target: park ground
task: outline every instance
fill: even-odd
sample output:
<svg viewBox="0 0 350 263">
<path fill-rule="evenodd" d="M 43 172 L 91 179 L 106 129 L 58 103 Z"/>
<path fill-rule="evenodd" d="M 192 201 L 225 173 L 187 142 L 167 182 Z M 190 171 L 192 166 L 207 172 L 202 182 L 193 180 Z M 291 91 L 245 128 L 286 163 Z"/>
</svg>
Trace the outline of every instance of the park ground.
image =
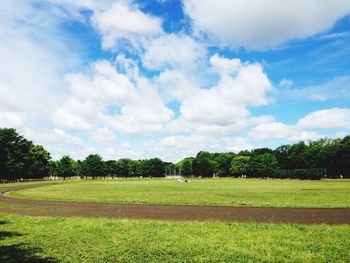
<svg viewBox="0 0 350 263">
<path fill-rule="evenodd" d="M 228 179 L 189 179 L 188 183 L 178 181 L 174 179 L 137 179 L 95 180 L 66 182 L 45 187 L 26 189 L 7 193 L 8 196 L 27 199 L 81 202 L 126 203 L 160 204 L 175 205 L 211 205 L 234 206 L 273 207 L 285 207 L 350 208 L 350 179 L 329 179 L 312 181 L 306 180 L 249 179 L 226 178 Z"/>
<path fill-rule="evenodd" d="M 223 222 L 213 220 L 205 221 L 171 221 L 99 218 L 93 217 L 33 217 L 0 213 L 0 262 L 259 262 L 346 262 L 350 256 L 350 224 L 339 225 L 259 224 L 252 221 L 247 223 Z M 151 204 L 181 204 L 249 206 L 300 207 L 338 207 L 349 208 L 350 180 L 297 181 L 285 180 L 244 180 L 240 179 L 192 180 L 188 183 L 179 183 L 174 180 L 130 180 L 69 182 L 37 188 L 26 189 L 7 193 L 9 197 L 82 202 L 125 203 L 131 202 Z"/>
</svg>

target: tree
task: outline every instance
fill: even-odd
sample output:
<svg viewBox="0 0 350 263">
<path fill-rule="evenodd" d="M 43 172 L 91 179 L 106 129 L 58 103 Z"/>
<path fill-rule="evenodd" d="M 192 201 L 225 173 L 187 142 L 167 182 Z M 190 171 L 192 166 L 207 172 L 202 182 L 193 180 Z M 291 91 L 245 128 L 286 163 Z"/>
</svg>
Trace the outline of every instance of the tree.
<svg viewBox="0 0 350 263">
<path fill-rule="evenodd" d="M 132 161 L 129 159 L 119 159 L 116 163 L 115 165 L 116 173 L 119 177 L 129 177 L 129 163 Z"/>
<path fill-rule="evenodd" d="M 192 165 L 193 161 L 193 158 L 186 158 L 181 162 L 180 163 L 181 174 L 184 176 L 189 176 L 193 175 Z"/>
<path fill-rule="evenodd" d="M 73 159 L 71 159 L 68 155 L 64 155 L 57 163 L 57 175 L 64 178 L 75 176 L 76 174 L 73 164 Z"/>
<path fill-rule="evenodd" d="M 14 181 L 20 178 L 40 178 L 48 176 L 49 172 L 49 166 L 50 154 L 45 150 L 43 146 L 35 145 L 33 143 L 17 133 L 15 129 L 5 128 L 0 128 L 0 180 L 7 180 Z"/>
<path fill-rule="evenodd" d="M 230 153 L 213 153 L 210 158 L 213 163 L 212 163 L 214 168 L 214 172 L 218 172 L 220 176 L 229 176 L 232 174 L 231 173 L 230 169 L 232 160 L 235 155 L 236 154 Z"/>
<path fill-rule="evenodd" d="M 58 173 L 58 162 L 60 161 L 55 160 L 51 160 L 49 163 L 49 176 L 58 176 L 57 171 Z"/>
<path fill-rule="evenodd" d="M 0 172 L 3 179 L 11 180 L 15 180 L 19 178 L 23 178 L 27 177 L 28 155 L 30 148 L 30 142 L 23 137 L 18 134 L 15 129 L 9 129 L 5 128 L 0 130 Z"/>
<path fill-rule="evenodd" d="M 142 161 L 138 160 L 131 160 L 128 165 L 128 171 L 130 176 L 133 177 L 138 177 L 143 176 L 142 171 Z"/>
<path fill-rule="evenodd" d="M 102 157 L 97 154 L 91 154 L 83 161 L 81 167 L 82 171 L 82 175 L 91 177 L 94 179 L 97 177 L 101 177 L 106 175 L 108 173 L 106 164 L 105 163 L 102 159 Z"/>
<path fill-rule="evenodd" d="M 210 153 L 205 151 L 202 151 L 197 154 L 196 158 L 194 158 L 192 165 L 194 175 L 197 176 L 207 177 L 211 177 L 213 173 L 213 164 L 214 163 L 210 162 Z"/>
<path fill-rule="evenodd" d="M 41 178 L 46 177 L 49 175 L 50 169 L 50 161 L 51 157 L 49 152 L 45 150 L 43 146 L 41 145 L 33 145 L 30 149 L 29 155 L 30 159 L 30 164 L 28 168 L 28 176 L 31 178 Z"/>
<path fill-rule="evenodd" d="M 273 177 L 278 166 L 278 162 L 276 157 L 271 153 L 265 152 L 266 153 L 256 155 L 251 157 L 249 163 L 249 174 L 250 176 L 261 177 Z"/>
<path fill-rule="evenodd" d="M 148 177 L 164 177 L 165 173 L 165 166 L 162 160 L 158 158 L 153 158 L 151 159 L 142 161 L 142 172 L 143 176 Z"/>
<path fill-rule="evenodd" d="M 235 176 L 247 175 L 249 172 L 250 167 L 249 166 L 251 157 L 250 156 L 238 155 L 232 159 L 231 166 L 231 170 L 230 168 L 231 173 Z"/>
<path fill-rule="evenodd" d="M 109 160 L 105 162 L 107 171 L 109 176 L 111 176 L 113 179 L 117 174 L 117 161 L 115 160 Z"/>
</svg>

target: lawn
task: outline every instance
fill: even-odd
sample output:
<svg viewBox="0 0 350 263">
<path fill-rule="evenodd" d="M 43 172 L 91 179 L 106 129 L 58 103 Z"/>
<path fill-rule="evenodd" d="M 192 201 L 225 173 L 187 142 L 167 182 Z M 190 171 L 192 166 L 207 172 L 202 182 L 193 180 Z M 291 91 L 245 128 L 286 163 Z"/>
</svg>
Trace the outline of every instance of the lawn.
<svg viewBox="0 0 350 263">
<path fill-rule="evenodd" d="M 337 226 L 317 225 L 312 226 L 261 224 L 232 224 L 217 222 L 171 222 L 140 220 L 123 220 L 99 218 L 42 218 L 0 215 L 0 262 L 258 262 L 346 262 L 350 257 L 350 225 Z"/>
<path fill-rule="evenodd" d="M 132 203 L 165 204 L 223 205 L 234 206 L 284 207 L 350 207 L 350 180 L 343 179 L 339 180 L 323 180 L 317 181 L 257 179 L 192 179 L 187 183 L 180 183 L 173 179 L 150 179 L 128 180 L 116 179 L 118 180 L 75 181 L 44 187 L 9 192 L 7 195 L 20 198 L 26 198 L 44 200 L 76 201 L 85 202 Z"/>
<path fill-rule="evenodd" d="M 44 184 L 52 182 L 50 181 L 31 181 L 33 182 L 28 182 L 12 183 L 0 183 L 0 188 L 10 187 L 14 186 L 23 185 L 40 184 Z"/>
</svg>

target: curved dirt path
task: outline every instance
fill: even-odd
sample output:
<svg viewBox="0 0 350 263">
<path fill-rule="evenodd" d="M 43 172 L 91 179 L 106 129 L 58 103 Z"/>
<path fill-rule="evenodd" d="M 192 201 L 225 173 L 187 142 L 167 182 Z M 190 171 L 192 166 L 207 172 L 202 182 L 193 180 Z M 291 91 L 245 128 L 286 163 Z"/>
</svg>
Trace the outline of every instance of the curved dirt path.
<svg viewBox="0 0 350 263">
<path fill-rule="evenodd" d="M 56 183 L 48 184 L 36 184 L 10 187 L 0 188 L 0 213 L 5 213 L 34 216 L 61 216 L 98 217 L 146 219 L 167 220 L 215 220 L 235 222 L 279 223 L 316 224 L 350 224 L 350 208 L 280 208 L 246 207 L 218 206 L 178 205 L 159 205 L 137 204 L 121 204 L 99 203 L 73 202 L 49 201 L 43 201 L 13 198 L 2 195 L 6 192 L 28 188 L 37 187 L 42 187 Z"/>
</svg>

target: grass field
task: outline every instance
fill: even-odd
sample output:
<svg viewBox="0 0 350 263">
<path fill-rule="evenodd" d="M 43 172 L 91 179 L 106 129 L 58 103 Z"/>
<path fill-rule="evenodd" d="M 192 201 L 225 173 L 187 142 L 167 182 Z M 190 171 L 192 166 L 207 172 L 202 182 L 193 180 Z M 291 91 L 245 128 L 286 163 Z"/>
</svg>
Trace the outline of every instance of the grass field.
<svg viewBox="0 0 350 263">
<path fill-rule="evenodd" d="M 11 186 L 24 185 L 40 184 L 44 184 L 52 182 L 53 181 L 31 181 L 33 182 L 28 182 L 12 183 L 0 183 L 0 188 L 11 187 Z"/>
<path fill-rule="evenodd" d="M 330 226 L 323 225 L 311 226 L 260 224 L 232 224 L 217 222 L 169 222 L 138 220 L 116 220 L 100 218 L 41 218 L 0 215 L 0 262 L 259 262 L 346 262 L 350 257 L 350 225 Z"/>
<path fill-rule="evenodd" d="M 77 181 L 64 183 L 56 185 L 10 192 L 7 195 L 20 198 L 26 198 L 44 200 L 78 201 L 87 202 L 109 202 L 161 204 L 186 204 L 209 205 L 250 206 L 273 207 L 350 207 L 350 180 L 322 180 L 318 181 L 300 180 L 273 180 L 251 179 L 194 179 L 187 183 L 180 183 L 173 179 L 165 179 L 123 180 L 122 179 L 110 181 Z"/>
</svg>

